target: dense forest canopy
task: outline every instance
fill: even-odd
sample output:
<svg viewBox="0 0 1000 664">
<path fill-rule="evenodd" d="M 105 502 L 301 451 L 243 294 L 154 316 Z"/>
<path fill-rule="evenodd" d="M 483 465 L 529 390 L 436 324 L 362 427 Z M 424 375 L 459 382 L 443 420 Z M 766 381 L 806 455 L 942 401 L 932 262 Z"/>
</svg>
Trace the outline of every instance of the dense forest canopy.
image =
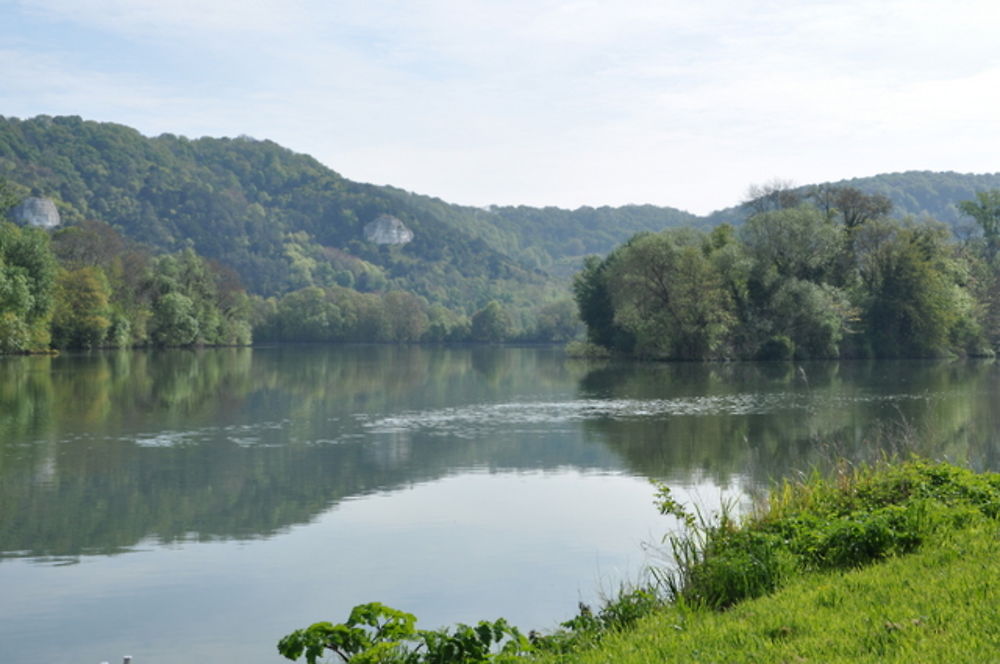
<svg viewBox="0 0 1000 664">
<path fill-rule="evenodd" d="M 692 229 L 669 229 L 656 234 L 639 233 L 603 259 L 591 258 L 574 280 L 574 293 L 591 342 L 608 350 L 669 359 L 818 359 L 844 357 L 934 357 L 948 355 L 992 355 L 1000 338 L 1000 263 L 997 259 L 1000 192 L 982 192 L 972 201 L 958 202 L 961 211 L 980 227 L 981 235 L 956 241 L 948 226 L 930 219 L 894 219 L 890 198 L 844 186 L 819 187 L 804 191 L 770 185 L 756 190 L 743 207 L 745 218 L 739 228 L 724 223 L 708 233 Z"/>
</svg>

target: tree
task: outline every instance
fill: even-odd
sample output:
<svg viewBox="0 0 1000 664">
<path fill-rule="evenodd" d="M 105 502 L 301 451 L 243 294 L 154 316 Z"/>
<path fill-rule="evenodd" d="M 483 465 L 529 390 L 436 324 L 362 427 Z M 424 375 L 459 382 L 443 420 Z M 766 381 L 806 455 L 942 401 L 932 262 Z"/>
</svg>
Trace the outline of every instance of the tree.
<svg viewBox="0 0 1000 664">
<path fill-rule="evenodd" d="M 873 219 L 886 216 L 891 212 L 893 205 L 891 200 L 883 194 L 867 194 L 853 187 L 840 187 L 835 189 L 834 202 L 837 210 L 840 214 L 845 227 L 849 230 L 854 229 Z"/>
<path fill-rule="evenodd" d="M 32 228 L 21 228 L 9 222 L 0 222 L 0 352 L 16 352 L 44 349 L 48 347 L 50 336 L 49 331 L 56 267 L 56 263 L 50 248 L 48 235 L 43 230 Z"/>
<path fill-rule="evenodd" d="M 740 235 L 748 252 L 762 269 L 773 267 L 780 277 L 816 281 L 821 281 L 832 266 L 841 246 L 841 231 L 816 209 L 807 205 L 793 208 L 761 213 L 749 219 L 740 230 Z"/>
<path fill-rule="evenodd" d="M 194 344 L 198 341 L 200 330 L 198 320 L 195 315 L 195 307 L 191 299 L 179 292 L 169 292 L 161 297 L 154 303 L 151 324 L 151 334 L 153 342 L 159 346 L 186 346 Z"/>
<path fill-rule="evenodd" d="M 16 189 L 14 185 L 5 178 L 0 175 L 0 221 L 5 220 L 9 211 L 19 203 L 22 197 Z"/>
<path fill-rule="evenodd" d="M 775 294 L 771 306 L 771 316 L 777 336 L 783 336 L 791 342 L 794 357 L 798 359 L 829 359 L 838 357 L 840 342 L 847 330 L 848 321 L 856 315 L 845 293 L 833 286 L 795 279 L 790 279 L 783 282 Z"/>
<path fill-rule="evenodd" d="M 973 218 L 982 230 L 986 243 L 988 260 L 992 263 L 1000 247 L 1000 188 L 986 191 L 977 192 L 975 201 L 966 200 L 958 203 L 959 210 L 964 214 Z"/>
<path fill-rule="evenodd" d="M 535 339 L 550 341 L 567 341 L 576 336 L 580 328 L 580 322 L 573 301 L 569 299 L 563 299 L 543 306 L 538 312 L 535 327 Z"/>
<path fill-rule="evenodd" d="M 93 348 L 104 344 L 112 324 L 112 313 L 110 305 L 111 290 L 106 277 L 99 267 L 83 267 L 72 271 L 62 270 L 56 280 L 56 301 L 52 321 L 52 345 L 58 348 Z"/>
<path fill-rule="evenodd" d="M 703 234 L 687 228 L 637 236 L 619 251 L 608 278 L 615 322 L 635 337 L 637 350 L 642 354 L 679 359 L 702 359 L 725 356 L 729 332 L 734 321 L 731 303 L 720 274 L 711 259 L 711 245 Z"/>
<path fill-rule="evenodd" d="M 867 338 L 874 353 L 880 357 L 930 357 L 942 355 L 956 349 L 955 331 L 962 330 L 965 337 L 979 336 L 968 296 L 955 281 L 955 267 L 945 228 L 934 224 L 915 225 L 886 220 L 878 224 L 868 224 L 857 239 L 861 277 L 865 286 L 862 317 Z M 961 339 L 966 347 L 981 340 Z"/>
<path fill-rule="evenodd" d="M 341 310 L 331 300 L 322 288 L 311 286 L 288 294 L 280 299 L 274 312 L 276 335 L 278 339 L 288 341 L 307 341 L 311 342 L 339 340 L 344 333 Z"/>
<path fill-rule="evenodd" d="M 508 313 L 500 303 L 492 299 L 485 307 L 474 314 L 471 320 L 471 338 L 476 341 L 491 343 L 500 343 L 509 338 L 513 332 L 513 324 Z"/>
<path fill-rule="evenodd" d="M 391 291 L 382 296 L 382 302 L 385 314 L 388 336 L 387 340 L 397 342 L 412 342 L 419 341 L 427 331 L 429 326 L 429 318 L 426 311 L 426 303 L 420 298 L 414 294 L 401 291 Z"/>
<path fill-rule="evenodd" d="M 797 207 L 802 203 L 802 196 L 791 181 L 776 178 L 763 184 L 754 184 L 749 186 L 745 198 L 741 205 L 748 213 L 749 218 L 759 214 Z"/>
<path fill-rule="evenodd" d="M 614 261 L 621 247 L 602 260 L 596 256 L 588 256 L 584 261 L 583 269 L 574 276 L 573 287 L 574 297 L 580 317 L 586 327 L 587 337 L 590 342 L 609 349 L 615 349 L 627 352 L 631 351 L 634 344 L 634 337 L 615 322 L 615 313 L 608 282 L 609 267 Z"/>
</svg>

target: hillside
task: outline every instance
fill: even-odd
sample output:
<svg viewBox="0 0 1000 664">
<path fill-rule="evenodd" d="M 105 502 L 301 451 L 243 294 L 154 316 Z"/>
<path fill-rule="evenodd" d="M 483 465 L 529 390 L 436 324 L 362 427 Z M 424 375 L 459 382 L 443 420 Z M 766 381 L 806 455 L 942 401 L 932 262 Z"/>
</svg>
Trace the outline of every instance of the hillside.
<svg viewBox="0 0 1000 664">
<path fill-rule="evenodd" d="M 695 221 L 695 216 L 672 209 L 641 207 L 582 209 L 576 211 L 464 207 L 394 188 L 351 182 L 309 156 L 295 153 L 272 142 L 245 137 L 189 139 L 168 134 L 150 138 L 122 125 L 85 121 L 77 117 L 38 117 L 26 120 L 0 117 L 0 174 L 21 193 L 54 198 L 66 224 L 92 218 L 108 222 L 129 237 L 166 252 L 191 246 L 199 253 L 234 267 L 250 290 L 268 296 L 311 285 L 345 285 L 363 290 L 404 289 L 455 308 L 473 310 L 491 298 L 511 299 L 512 292 L 534 300 L 552 282 L 552 273 L 571 275 L 585 253 L 605 253 L 636 232 Z M 365 240 L 364 226 L 384 215 L 396 218 L 414 233 L 411 243 L 401 245 L 381 245 Z"/>
<path fill-rule="evenodd" d="M 308 286 L 347 286 L 362 291 L 406 290 L 469 314 L 493 298 L 518 306 L 550 299 L 580 267 L 585 255 L 607 253 L 637 232 L 684 226 L 711 227 L 723 222 L 741 223 L 745 212 L 736 206 L 701 217 L 677 209 L 642 205 L 577 209 L 462 206 L 395 188 L 352 182 L 308 155 L 295 153 L 273 142 L 246 137 L 190 139 L 170 134 L 150 138 L 126 126 L 67 117 L 40 116 L 25 120 L 0 117 L 0 176 L 21 196 L 32 194 L 54 199 L 65 224 L 94 219 L 108 222 L 123 234 L 164 253 L 189 247 L 235 269 L 249 290 L 268 297 Z M 1000 175 L 906 172 L 834 182 L 890 197 L 895 215 L 933 216 L 958 228 L 969 225 L 957 211 L 956 202 L 973 198 L 976 191 L 1000 187 Z M 411 243 L 396 245 L 377 244 L 366 240 L 364 226 L 385 215 L 397 219 L 414 234 Z"/>
<path fill-rule="evenodd" d="M 1000 173 L 986 174 L 963 174 L 951 172 L 909 171 L 898 173 L 891 173 L 826 183 L 835 187 L 853 187 L 868 194 L 881 194 L 887 196 L 893 203 L 892 217 L 901 217 L 932 218 L 946 223 L 956 230 L 973 226 L 970 219 L 961 215 L 957 207 L 957 202 L 975 199 L 976 192 L 1000 188 Z M 747 215 L 738 205 L 713 212 L 703 220 L 709 227 L 721 223 L 741 223 Z M 796 187 L 793 191 L 804 193 L 816 185 Z"/>
</svg>

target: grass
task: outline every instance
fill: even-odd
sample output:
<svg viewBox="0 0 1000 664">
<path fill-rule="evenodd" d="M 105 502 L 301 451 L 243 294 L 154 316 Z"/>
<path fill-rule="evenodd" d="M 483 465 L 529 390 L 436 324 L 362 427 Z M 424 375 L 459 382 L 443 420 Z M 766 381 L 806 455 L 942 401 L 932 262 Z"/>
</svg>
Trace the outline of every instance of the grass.
<svg viewBox="0 0 1000 664">
<path fill-rule="evenodd" d="M 925 543 L 919 552 L 859 569 L 804 573 L 771 596 L 744 601 L 724 612 L 702 607 L 668 605 L 638 621 L 634 628 L 609 634 L 595 648 L 540 658 L 544 661 L 572 661 L 580 664 L 614 662 L 619 664 L 658 662 L 772 663 L 815 662 L 983 663 L 1000 662 L 1000 531 L 993 520 L 983 519 Z"/>
<path fill-rule="evenodd" d="M 1000 662 L 1000 475 L 978 474 L 951 465 L 914 461 L 860 467 L 840 466 L 834 473 L 776 487 L 765 502 L 741 521 L 724 512 L 710 520 L 686 513 L 666 494 L 661 496 L 661 507 L 687 521 L 690 531 L 670 541 L 679 569 L 665 579 L 665 597 L 625 629 L 612 628 L 578 641 L 577 646 L 535 653 L 539 662 L 621 663 L 676 662 L 734 663 L 853 662 Z"/>
</svg>

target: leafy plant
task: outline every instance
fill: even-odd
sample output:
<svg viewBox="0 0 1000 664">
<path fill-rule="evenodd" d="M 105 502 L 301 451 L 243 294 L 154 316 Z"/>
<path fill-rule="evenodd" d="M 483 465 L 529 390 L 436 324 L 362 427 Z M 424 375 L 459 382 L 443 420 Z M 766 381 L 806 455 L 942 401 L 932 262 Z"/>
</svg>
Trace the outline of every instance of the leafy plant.
<svg viewBox="0 0 1000 664">
<path fill-rule="evenodd" d="M 530 641 L 502 618 L 492 622 L 480 621 L 475 627 L 459 623 L 454 629 L 420 630 L 415 629 L 416 618 L 411 614 L 375 602 L 356 606 L 345 623 L 319 622 L 285 636 L 278 642 L 278 652 L 290 660 L 296 660 L 304 655 L 308 664 L 313 664 L 329 650 L 350 664 L 477 664 L 516 657 L 532 648 Z"/>
<path fill-rule="evenodd" d="M 345 662 L 368 662 L 391 661 L 403 641 L 416 636 L 415 616 L 392 608 L 376 602 L 355 606 L 346 623 L 334 624 L 327 622 L 318 622 L 304 629 L 297 630 L 281 639 L 278 644 L 278 652 L 290 660 L 296 660 L 304 654 L 308 664 L 313 664 L 330 649 Z"/>
</svg>

